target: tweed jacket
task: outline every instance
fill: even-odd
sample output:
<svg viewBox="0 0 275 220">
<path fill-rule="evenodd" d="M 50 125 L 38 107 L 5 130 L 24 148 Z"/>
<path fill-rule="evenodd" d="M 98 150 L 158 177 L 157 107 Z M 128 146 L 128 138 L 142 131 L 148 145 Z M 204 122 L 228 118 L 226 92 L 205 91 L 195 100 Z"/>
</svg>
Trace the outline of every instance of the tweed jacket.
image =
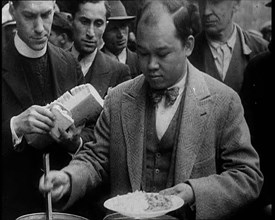
<svg viewBox="0 0 275 220">
<path fill-rule="evenodd" d="M 36 104 L 33 99 L 29 85 L 26 80 L 26 75 L 22 67 L 21 55 L 17 51 L 14 45 L 14 41 L 12 39 L 4 50 L 3 48 L 2 59 L 2 132 L 1 159 L 3 169 L 1 173 L 2 180 L 1 184 L 1 188 L 3 211 L 1 211 L 3 219 L 14 219 L 20 215 L 40 211 L 44 211 L 44 199 L 38 189 L 39 178 L 43 173 L 41 170 L 43 162 L 42 157 L 43 152 L 35 149 L 29 146 L 24 138 L 18 146 L 20 152 L 14 150 L 10 126 L 10 118 L 21 113 L 32 105 Z M 65 52 L 59 48 L 49 43 L 47 50 L 53 82 L 54 96 L 56 98 L 72 88 L 85 82 L 80 66 L 70 53 Z M 57 151 L 60 149 L 60 154 L 64 160 L 56 161 L 53 156 L 50 161 L 59 164 L 60 169 L 68 163 L 71 157 L 67 152 L 61 151 L 62 147 L 56 143 L 52 143 Z"/>
<path fill-rule="evenodd" d="M 258 197 L 263 181 L 263 177 L 259 167 L 259 159 L 257 153 L 251 145 L 249 131 L 243 115 L 243 110 L 239 96 L 230 88 L 211 77 L 199 71 L 188 62 L 187 86 L 182 117 L 182 122 L 179 133 L 175 161 L 174 184 L 189 182 L 194 191 L 196 206 L 196 219 L 222 219 L 229 216 Z M 68 202 L 64 208 L 68 207 L 75 201 L 104 181 L 110 179 L 111 196 L 114 196 L 137 190 L 141 190 L 143 159 L 144 130 L 146 90 L 144 76 L 139 76 L 120 85 L 109 92 L 106 98 L 103 110 L 100 116 L 95 129 L 96 143 L 87 143 L 64 170 L 72 176 L 72 191 Z"/>
<path fill-rule="evenodd" d="M 227 71 L 226 76 L 223 82 L 227 85 L 234 89 L 238 94 L 241 89 L 243 81 L 243 73 L 246 66 L 251 58 L 260 53 L 268 49 L 267 45 L 267 41 L 251 34 L 243 30 L 236 24 L 237 32 L 237 39 L 240 39 L 240 41 L 236 41 L 231 60 Z M 204 72 L 221 81 L 222 81 L 218 73 L 213 56 L 207 41 L 205 31 L 203 31 L 195 37 L 195 45 L 192 53 L 189 60 L 195 67 Z M 236 43 L 240 44 L 239 51 L 235 51 Z"/>
</svg>

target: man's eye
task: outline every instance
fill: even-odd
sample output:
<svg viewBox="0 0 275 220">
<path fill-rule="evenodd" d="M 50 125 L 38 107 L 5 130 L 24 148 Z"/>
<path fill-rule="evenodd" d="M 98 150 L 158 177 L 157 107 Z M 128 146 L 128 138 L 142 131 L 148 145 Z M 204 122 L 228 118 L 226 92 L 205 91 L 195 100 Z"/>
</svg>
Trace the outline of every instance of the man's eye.
<svg viewBox="0 0 275 220">
<path fill-rule="evenodd" d="M 27 19 L 33 19 L 35 16 L 31 14 L 26 14 L 23 16 Z"/>
<path fill-rule="evenodd" d="M 170 52 L 161 52 L 157 54 L 158 56 L 162 58 L 166 57 L 169 53 Z"/>
<path fill-rule="evenodd" d="M 100 27 L 105 23 L 102 21 L 95 21 L 95 26 Z"/>
<path fill-rule="evenodd" d="M 43 13 L 41 17 L 44 19 L 46 19 L 50 17 L 52 13 L 51 11 L 49 12 L 48 12 L 44 14 Z"/>
<path fill-rule="evenodd" d="M 89 20 L 85 19 L 86 18 L 83 18 L 79 19 L 80 23 L 83 23 L 81 24 L 85 25 L 89 24 Z"/>
</svg>

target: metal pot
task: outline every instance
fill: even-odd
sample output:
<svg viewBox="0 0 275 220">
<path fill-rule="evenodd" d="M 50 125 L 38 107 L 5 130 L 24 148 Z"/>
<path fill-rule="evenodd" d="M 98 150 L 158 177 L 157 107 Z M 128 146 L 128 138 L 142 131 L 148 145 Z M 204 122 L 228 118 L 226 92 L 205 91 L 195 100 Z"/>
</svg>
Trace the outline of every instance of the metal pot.
<svg viewBox="0 0 275 220">
<path fill-rule="evenodd" d="M 62 213 L 54 212 L 52 213 L 53 219 L 54 220 L 89 220 L 89 219 L 79 216 L 71 214 L 66 213 Z M 46 220 L 46 213 L 33 213 L 31 214 L 27 214 L 19 217 L 15 220 Z"/>
</svg>

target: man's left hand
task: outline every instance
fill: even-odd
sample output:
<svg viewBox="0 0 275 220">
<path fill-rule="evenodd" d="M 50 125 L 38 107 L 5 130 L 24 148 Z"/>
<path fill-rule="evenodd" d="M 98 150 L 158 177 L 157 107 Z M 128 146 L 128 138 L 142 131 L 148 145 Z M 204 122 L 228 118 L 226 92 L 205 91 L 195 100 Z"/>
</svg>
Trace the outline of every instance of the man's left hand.
<svg viewBox="0 0 275 220">
<path fill-rule="evenodd" d="M 184 202 L 189 204 L 190 205 L 194 204 L 195 200 L 195 198 L 193 190 L 191 186 L 185 183 L 181 183 L 174 186 L 175 187 L 168 188 L 164 190 L 160 191 L 160 194 L 167 195 L 174 195 L 178 196 L 184 200 Z"/>
</svg>

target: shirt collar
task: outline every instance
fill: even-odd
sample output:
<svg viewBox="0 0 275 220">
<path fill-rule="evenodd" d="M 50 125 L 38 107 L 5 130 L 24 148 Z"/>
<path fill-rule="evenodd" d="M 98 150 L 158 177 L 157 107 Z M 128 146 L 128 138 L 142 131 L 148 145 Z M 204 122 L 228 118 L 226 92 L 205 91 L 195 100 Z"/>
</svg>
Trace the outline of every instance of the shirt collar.
<svg viewBox="0 0 275 220">
<path fill-rule="evenodd" d="M 117 56 L 120 61 L 121 62 L 125 64 L 126 62 L 127 57 L 126 46 L 118 56 Z"/>
<path fill-rule="evenodd" d="M 18 36 L 17 31 L 14 38 L 14 43 L 17 50 L 20 54 L 26 57 L 31 58 L 37 58 L 41 57 L 46 53 L 47 49 L 47 44 L 45 44 L 45 46 L 42 50 L 38 51 L 36 51 L 32 49 Z"/>
<path fill-rule="evenodd" d="M 176 87 L 179 87 L 179 93 L 182 93 L 183 89 L 184 91 L 187 76 L 188 72 L 188 65 L 186 65 L 186 72 L 182 78 L 177 83 L 170 87 L 168 89 Z"/>
<path fill-rule="evenodd" d="M 86 66 L 88 64 L 92 64 L 95 58 L 96 54 L 98 50 L 97 47 L 93 52 L 87 55 L 81 59 L 80 64 L 82 64 Z M 75 45 L 73 45 L 72 49 L 72 53 L 75 58 L 77 59 L 80 53 L 79 52 L 75 47 Z"/>
<path fill-rule="evenodd" d="M 105 53 L 111 57 L 117 60 L 117 59 L 121 62 L 125 64 L 126 63 L 127 55 L 126 47 L 124 48 L 120 54 L 116 56 L 109 50 L 105 47 L 104 49 L 104 53 Z"/>
<path fill-rule="evenodd" d="M 233 32 L 228 40 L 224 43 L 219 42 L 217 41 L 213 41 L 211 40 L 207 37 L 208 42 L 210 46 L 216 50 L 221 46 L 226 44 L 230 49 L 232 51 L 234 47 L 236 41 L 237 33 L 236 27 L 234 24 L 233 28 Z"/>
<path fill-rule="evenodd" d="M 252 51 L 248 45 L 246 44 L 245 39 L 243 32 L 241 28 L 238 24 L 234 23 L 234 29 L 233 33 L 228 41 L 229 47 L 233 45 L 232 49 L 233 47 L 234 49 L 234 45 L 237 37 L 238 32 L 240 35 L 241 45 L 243 53 L 243 54 L 248 55 L 252 52 Z M 206 34 L 206 36 L 207 40 L 210 46 L 216 50 L 217 50 L 218 46 L 220 46 L 220 44 L 218 42 L 210 41 Z"/>
</svg>

